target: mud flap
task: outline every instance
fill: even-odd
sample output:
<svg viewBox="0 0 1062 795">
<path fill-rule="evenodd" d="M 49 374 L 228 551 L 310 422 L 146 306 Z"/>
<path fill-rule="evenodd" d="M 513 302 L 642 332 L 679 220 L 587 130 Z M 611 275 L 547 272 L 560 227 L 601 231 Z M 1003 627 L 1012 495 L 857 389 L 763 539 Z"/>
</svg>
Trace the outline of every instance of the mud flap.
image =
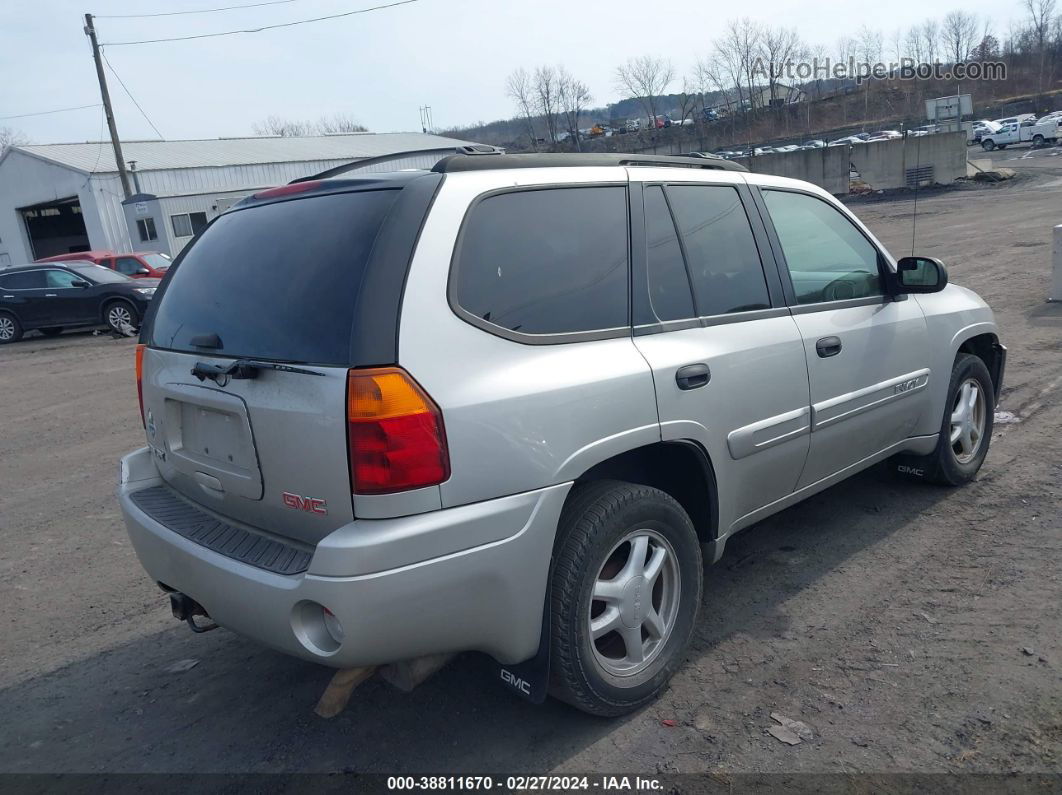
<svg viewBox="0 0 1062 795">
<path fill-rule="evenodd" d="M 918 480 L 925 480 L 930 474 L 929 457 L 904 454 L 899 454 L 889 459 L 888 463 L 893 472 L 903 477 Z"/>
<path fill-rule="evenodd" d="M 542 704 L 548 695 L 551 639 L 550 634 L 551 619 L 550 606 L 550 595 L 547 593 L 544 603 L 539 647 L 537 653 L 532 658 L 516 664 L 508 665 L 497 663 L 498 676 L 503 685 L 521 697 L 535 704 Z"/>
</svg>

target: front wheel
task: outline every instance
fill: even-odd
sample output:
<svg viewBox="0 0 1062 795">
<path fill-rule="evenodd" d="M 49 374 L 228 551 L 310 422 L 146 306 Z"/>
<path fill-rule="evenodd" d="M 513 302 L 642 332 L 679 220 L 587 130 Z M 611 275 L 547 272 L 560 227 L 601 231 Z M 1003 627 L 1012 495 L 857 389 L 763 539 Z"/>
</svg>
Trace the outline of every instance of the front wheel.
<svg viewBox="0 0 1062 795">
<path fill-rule="evenodd" d="M 986 151 L 992 151 L 995 147 L 994 141 L 990 140 L 983 140 L 981 146 Z"/>
<path fill-rule="evenodd" d="M 551 579 L 551 645 L 552 659 L 551 694 L 586 712 L 604 716 L 623 715 L 657 698 L 683 659 L 698 611 L 703 578 L 699 541 L 689 516 L 675 500 L 661 490 L 612 480 L 577 485 L 560 520 Z"/>
<path fill-rule="evenodd" d="M 983 463 L 989 449 L 993 427 L 995 397 L 994 386 L 985 363 L 979 357 L 969 354 L 958 354 L 953 366 L 946 405 L 936 449 L 928 457 L 898 456 L 898 472 L 914 475 L 943 485 L 958 486 L 973 480 Z"/>
</svg>

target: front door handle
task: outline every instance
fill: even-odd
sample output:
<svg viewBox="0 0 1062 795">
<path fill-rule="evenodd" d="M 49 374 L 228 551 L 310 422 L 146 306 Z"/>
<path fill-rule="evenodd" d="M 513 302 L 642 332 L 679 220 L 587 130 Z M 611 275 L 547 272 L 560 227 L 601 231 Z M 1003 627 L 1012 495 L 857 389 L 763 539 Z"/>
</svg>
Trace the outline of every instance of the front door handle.
<svg viewBox="0 0 1062 795">
<path fill-rule="evenodd" d="M 675 378 L 679 389 L 684 390 L 689 390 L 699 388 L 708 384 L 710 380 L 710 370 L 707 364 L 701 363 L 696 363 L 681 367 L 676 371 Z"/>
<path fill-rule="evenodd" d="M 830 336 L 819 339 L 816 344 L 816 351 L 819 357 L 826 358 L 834 356 L 840 353 L 842 348 L 842 343 L 839 337 L 835 336 Z"/>
<path fill-rule="evenodd" d="M 44 297 L 57 297 L 57 295 L 53 293 L 49 293 L 44 295 L 46 296 Z"/>
</svg>

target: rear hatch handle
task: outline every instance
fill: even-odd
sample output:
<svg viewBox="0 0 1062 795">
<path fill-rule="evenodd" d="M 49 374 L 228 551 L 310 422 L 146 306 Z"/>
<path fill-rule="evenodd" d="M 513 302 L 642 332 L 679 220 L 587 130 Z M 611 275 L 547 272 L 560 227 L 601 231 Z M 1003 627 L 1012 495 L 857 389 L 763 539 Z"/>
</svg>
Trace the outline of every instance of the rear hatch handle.
<svg viewBox="0 0 1062 795">
<path fill-rule="evenodd" d="M 227 365 L 219 365 L 202 362 L 198 362 L 191 368 L 191 374 L 200 381 L 204 381 L 209 378 L 220 385 L 226 383 L 230 380 L 255 379 L 261 370 L 273 370 L 308 375 L 321 376 L 326 375 L 321 372 L 292 366 L 286 364 L 245 359 L 238 359 Z"/>
</svg>

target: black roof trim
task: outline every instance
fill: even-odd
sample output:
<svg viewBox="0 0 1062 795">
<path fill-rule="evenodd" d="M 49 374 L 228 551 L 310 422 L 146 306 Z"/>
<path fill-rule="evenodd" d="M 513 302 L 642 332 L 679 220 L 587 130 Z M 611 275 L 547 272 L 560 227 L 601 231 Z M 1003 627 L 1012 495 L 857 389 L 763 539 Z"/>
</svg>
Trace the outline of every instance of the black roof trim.
<svg viewBox="0 0 1062 795">
<path fill-rule="evenodd" d="M 563 167 L 642 166 L 675 167 L 737 171 L 745 172 L 749 170 L 738 163 L 719 158 L 611 153 L 594 153 L 494 154 L 488 157 L 477 156 L 471 157 L 462 153 L 443 158 L 431 170 L 440 173 L 504 169 Z"/>
<path fill-rule="evenodd" d="M 292 180 L 289 184 L 326 179 L 364 168 L 403 160 L 410 157 L 439 154 L 444 155 L 460 154 L 465 155 L 494 155 L 501 154 L 504 150 L 485 144 L 464 145 L 404 151 L 358 160 L 331 168 L 313 175 L 302 177 Z"/>
</svg>

